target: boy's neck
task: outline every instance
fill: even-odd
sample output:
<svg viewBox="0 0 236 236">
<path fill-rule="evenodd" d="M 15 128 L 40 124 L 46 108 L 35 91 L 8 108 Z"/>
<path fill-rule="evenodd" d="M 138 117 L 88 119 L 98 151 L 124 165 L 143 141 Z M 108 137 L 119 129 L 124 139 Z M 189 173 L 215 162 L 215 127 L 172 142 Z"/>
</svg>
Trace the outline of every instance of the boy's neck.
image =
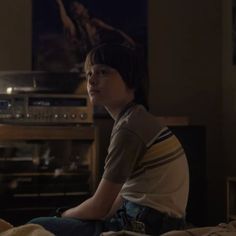
<svg viewBox="0 0 236 236">
<path fill-rule="evenodd" d="M 111 116 L 115 122 L 116 121 L 129 109 L 129 108 L 135 104 L 133 101 L 129 101 L 129 102 L 125 104 L 122 106 L 116 107 L 118 108 L 113 107 L 112 109 L 108 107 L 105 106 L 105 108 Z"/>
</svg>

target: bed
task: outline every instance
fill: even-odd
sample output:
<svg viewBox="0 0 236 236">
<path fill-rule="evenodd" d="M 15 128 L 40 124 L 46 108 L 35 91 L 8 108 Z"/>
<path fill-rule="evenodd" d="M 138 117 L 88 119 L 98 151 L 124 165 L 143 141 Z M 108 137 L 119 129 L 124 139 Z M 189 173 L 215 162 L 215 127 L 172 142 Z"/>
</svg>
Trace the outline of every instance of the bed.
<svg viewBox="0 0 236 236">
<path fill-rule="evenodd" d="M 161 235 L 162 236 L 236 236 L 236 220 L 235 220 L 228 223 L 221 223 L 216 226 L 202 227 L 194 228 L 190 228 L 183 230 L 170 231 Z M 102 234 L 102 236 L 148 236 L 144 234 L 140 234 L 128 231 L 120 231 L 118 232 L 107 232 Z"/>
</svg>

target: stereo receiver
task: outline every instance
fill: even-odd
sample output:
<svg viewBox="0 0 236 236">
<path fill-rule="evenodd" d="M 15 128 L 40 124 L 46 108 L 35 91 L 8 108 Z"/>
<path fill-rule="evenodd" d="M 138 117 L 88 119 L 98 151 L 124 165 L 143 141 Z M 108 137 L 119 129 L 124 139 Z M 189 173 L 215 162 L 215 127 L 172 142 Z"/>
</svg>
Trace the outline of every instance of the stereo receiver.
<svg viewBox="0 0 236 236">
<path fill-rule="evenodd" d="M 93 111 L 91 103 L 89 101 L 88 96 L 84 95 L 68 94 L 0 94 L 0 123 L 33 124 L 68 124 L 89 123 L 93 123 Z"/>
</svg>

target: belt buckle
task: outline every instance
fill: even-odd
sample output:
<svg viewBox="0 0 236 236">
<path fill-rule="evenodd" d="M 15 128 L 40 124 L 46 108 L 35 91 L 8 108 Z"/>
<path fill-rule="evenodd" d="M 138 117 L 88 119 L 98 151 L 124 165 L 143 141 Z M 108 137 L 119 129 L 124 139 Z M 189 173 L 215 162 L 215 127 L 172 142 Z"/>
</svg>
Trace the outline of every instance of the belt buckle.
<svg viewBox="0 0 236 236">
<path fill-rule="evenodd" d="M 131 222 L 132 230 L 139 233 L 145 233 L 145 224 L 143 222 L 134 220 L 132 221 Z"/>
</svg>

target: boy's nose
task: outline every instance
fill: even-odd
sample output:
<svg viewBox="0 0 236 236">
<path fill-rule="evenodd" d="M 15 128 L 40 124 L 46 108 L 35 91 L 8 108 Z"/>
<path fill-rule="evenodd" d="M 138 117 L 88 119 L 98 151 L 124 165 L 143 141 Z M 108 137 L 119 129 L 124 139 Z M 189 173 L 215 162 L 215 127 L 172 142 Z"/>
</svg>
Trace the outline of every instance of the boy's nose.
<svg viewBox="0 0 236 236">
<path fill-rule="evenodd" d="M 94 73 L 90 76 L 89 80 L 89 84 L 93 84 L 91 85 L 96 84 L 97 84 L 97 78 L 95 73 Z"/>
</svg>

